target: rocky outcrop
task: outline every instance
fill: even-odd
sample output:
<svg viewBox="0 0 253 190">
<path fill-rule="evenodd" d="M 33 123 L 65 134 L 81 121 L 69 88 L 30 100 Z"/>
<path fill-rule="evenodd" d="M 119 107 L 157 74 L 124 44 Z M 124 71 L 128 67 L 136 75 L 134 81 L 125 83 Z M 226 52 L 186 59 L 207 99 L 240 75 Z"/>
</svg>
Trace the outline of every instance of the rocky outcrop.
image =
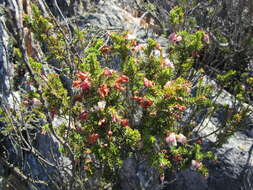
<svg viewBox="0 0 253 190">
<path fill-rule="evenodd" d="M 6 102 L 6 97 L 8 97 L 10 93 L 12 73 L 13 73 L 12 56 L 12 39 L 10 35 L 7 33 L 9 32 L 5 24 L 6 23 L 5 10 L 4 8 L 0 7 L 0 96 L 1 100 Z"/>
</svg>

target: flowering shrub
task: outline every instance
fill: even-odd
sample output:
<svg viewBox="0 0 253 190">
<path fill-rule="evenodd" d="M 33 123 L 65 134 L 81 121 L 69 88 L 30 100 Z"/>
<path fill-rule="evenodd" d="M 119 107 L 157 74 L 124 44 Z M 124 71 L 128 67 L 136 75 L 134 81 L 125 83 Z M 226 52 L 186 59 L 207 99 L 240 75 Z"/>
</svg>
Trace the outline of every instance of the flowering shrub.
<svg viewBox="0 0 253 190">
<path fill-rule="evenodd" d="M 210 41 L 207 35 L 202 29 L 194 32 L 180 31 L 171 34 L 168 39 L 171 43 L 168 57 L 163 57 L 163 48 L 153 39 L 148 39 L 145 45 L 139 44 L 138 39 L 126 33 L 121 34 L 113 33 L 108 34 L 109 43 L 97 37 L 88 44 L 86 41 L 84 33 L 78 30 L 74 32 L 71 40 L 66 39 L 67 35 L 71 36 L 66 27 L 58 31 L 58 26 L 54 26 L 55 22 L 41 16 L 39 10 L 34 5 L 32 18 L 26 17 L 27 25 L 44 48 L 45 62 L 54 69 L 49 72 L 44 72 L 41 68 L 45 67 L 38 57 L 29 57 L 32 71 L 31 81 L 35 83 L 35 90 L 24 94 L 24 99 L 32 100 L 37 106 L 31 106 L 26 102 L 24 107 L 38 113 L 40 117 L 46 119 L 46 123 L 41 129 L 43 133 L 55 135 L 61 144 L 60 151 L 69 157 L 73 168 L 79 167 L 80 173 L 73 169 L 72 172 L 82 181 L 92 177 L 99 177 L 101 182 L 117 184 L 118 178 L 118 172 L 122 165 L 124 159 L 133 156 L 141 157 L 162 174 L 167 169 L 174 171 L 190 167 L 199 171 L 207 176 L 208 172 L 202 161 L 213 157 L 212 153 L 202 151 L 201 146 L 194 138 L 190 127 L 180 125 L 186 110 L 193 107 L 212 106 L 208 101 L 209 89 L 201 85 L 201 80 L 198 86 L 200 90 L 194 96 L 191 92 L 192 83 L 189 79 L 192 73 L 192 66 L 198 53 Z M 174 24 L 183 22 L 180 8 L 174 14 L 179 11 L 179 17 L 174 19 Z M 62 119 L 62 124 L 56 125 L 52 122 L 56 119 Z M 118 71 L 109 68 L 112 63 L 117 65 Z M 52 67 L 53 63 L 57 63 L 58 68 Z M 70 80 L 70 85 L 65 85 L 66 80 Z M 35 113 L 34 117 L 39 117 Z"/>
</svg>

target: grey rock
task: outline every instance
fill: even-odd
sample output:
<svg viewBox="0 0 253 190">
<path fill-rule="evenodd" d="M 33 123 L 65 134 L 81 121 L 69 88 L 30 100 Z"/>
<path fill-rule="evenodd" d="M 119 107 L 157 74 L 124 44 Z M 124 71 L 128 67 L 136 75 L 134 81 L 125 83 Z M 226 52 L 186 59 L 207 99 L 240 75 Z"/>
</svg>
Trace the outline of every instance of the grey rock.
<svg viewBox="0 0 253 190">
<path fill-rule="evenodd" d="M 207 190 L 208 188 L 207 180 L 199 173 L 193 170 L 189 169 L 188 170 L 182 171 L 176 174 L 175 179 L 173 179 L 171 183 L 164 188 L 164 190 Z"/>
<path fill-rule="evenodd" d="M 125 160 L 124 160 L 122 168 L 121 168 L 119 176 L 120 176 L 120 184 L 122 189 L 125 190 L 156 190 L 160 189 L 160 184 L 158 172 L 154 169 L 148 166 L 146 162 L 142 162 L 138 163 L 135 158 L 129 158 Z"/>
<path fill-rule="evenodd" d="M 5 102 L 9 102 L 5 99 L 10 95 L 10 85 L 12 77 L 13 71 L 12 65 L 11 62 L 11 38 L 8 34 L 8 32 L 7 28 L 4 23 L 5 23 L 6 18 L 5 18 L 4 14 L 0 13 L 0 98 Z M 3 11 L 2 9 L 1 12 Z"/>
<path fill-rule="evenodd" d="M 253 148 L 253 139 L 241 132 L 236 132 L 233 136 L 228 139 L 228 142 L 224 144 L 221 148 L 218 148 L 216 154 L 219 158 L 219 162 L 215 164 L 212 164 L 208 167 L 210 168 L 209 187 L 210 190 L 217 190 L 221 189 L 226 190 L 230 189 L 231 190 L 237 190 L 246 186 L 252 186 L 253 181 L 243 180 L 241 179 L 248 178 L 252 179 L 252 173 L 246 171 L 253 167 L 253 152 L 252 154 Z"/>
</svg>

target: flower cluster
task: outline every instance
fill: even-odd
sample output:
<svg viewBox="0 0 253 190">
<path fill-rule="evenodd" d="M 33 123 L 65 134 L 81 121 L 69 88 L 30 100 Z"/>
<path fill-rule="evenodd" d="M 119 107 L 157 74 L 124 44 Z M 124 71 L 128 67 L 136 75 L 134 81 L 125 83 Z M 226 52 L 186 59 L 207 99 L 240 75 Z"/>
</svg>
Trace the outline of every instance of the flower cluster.
<svg viewBox="0 0 253 190">
<path fill-rule="evenodd" d="M 90 77 L 85 73 L 81 72 L 77 72 L 79 73 L 76 73 L 76 77 L 82 80 L 77 80 L 73 81 L 73 87 L 76 88 L 80 88 L 84 91 L 82 92 L 87 92 L 91 87 Z"/>
<path fill-rule="evenodd" d="M 133 99 L 137 101 L 139 105 L 145 109 L 150 108 L 148 107 L 152 106 L 153 102 L 152 100 L 145 98 L 144 97 L 134 96 Z"/>
<path fill-rule="evenodd" d="M 169 146 L 177 146 L 177 142 L 181 143 L 182 144 L 186 144 L 187 142 L 187 138 L 182 134 L 181 133 L 177 135 L 173 132 L 171 133 L 170 133 L 166 136 L 165 141 Z"/>
<path fill-rule="evenodd" d="M 106 98 L 104 97 L 108 96 L 110 90 L 109 89 L 107 85 L 108 84 L 101 84 L 97 91 L 101 98 Z"/>
<path fill-rule="evenodd" d="M 124 84 L 122 83 L 128 83 L 129 81 L 129 80 L 128 76 L 124 75 L 120 75 L 120 77 L 115 81 L 114 88 L 120 91 L 124 91 L 126 89 L 120 85 Z"/>
<path fill-rule="evenodd" d="M 144 78 L 144 85 L 147 87 L 153 87 L 153 85 L 154 83 L 146 78 Z"/>
<path fill-rule="evenodd" d="M 174 32 L 175 33 L 173 33 L 169 35 L 169 40 L 174 43 L 176 42 L 180 42 L 182 40 L 182 36 L 178 35 Z"/>
</svg>

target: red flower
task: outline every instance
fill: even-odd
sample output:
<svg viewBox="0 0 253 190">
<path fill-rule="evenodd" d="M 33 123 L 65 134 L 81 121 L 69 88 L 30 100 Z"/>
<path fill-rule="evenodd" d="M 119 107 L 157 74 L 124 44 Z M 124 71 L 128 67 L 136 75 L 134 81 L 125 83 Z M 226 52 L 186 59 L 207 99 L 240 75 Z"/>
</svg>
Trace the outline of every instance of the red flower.
<svg viewBox="0 0 253 190">
<path fill-rule="evenodd" d="M 72 86 L 75 88 L 80 88 L 80 83 L 81 85 L 82 81 L 75 80 L 75 82 L 74 80 Z"/>
<path fill-rule="evenodd" d="M 121 75 L 116 81 L 116 82 L 121 83 L 128 83 L 129 81 L 129 80 L 128 76 L 124 75 Z"/>
<path fill-rule="evenodd" d="M 77 78 L 84 80 L 89 79 L 87 80 L 91 79 L 86 75 L 88 74 L 81 72 L 77 72 L 76 75 Z"/>
<path fill-rule="evenodd" d="M 79 116 L 78 119 L 81 120 L 86 120 L 88 116 L 88 112 L 87 111 L 83 111 Z"/>
<path fill-rule="evenodd" d="M 135 96 L 131 98 L 139 102 L 144 98 L 141 97 Z"/>
<path fill-rule="evenodd" d="M 153 87 L 153 82 L 149 80 L 146 78 L 144 78 L 144 85 L 147 87 Z"/>
<path fill-rule="evenodd" d="M 121 83 L 117 81 L 116 81 L 114 85 L 114 87 L 116 90 L 123 91 L 126 89 L 122 87 L 121 88 Z"/>
<path fill-rule="evenodd" d="M 145 98 L 144 98 L 140 101 L 140 105 L 145 109 L 146 109 L 152 105 L 153 103 L 153 101 Z"/>
<path fill-rule="evenodd" d="M 127 127 L 125 126 L 129 126 L 129 120 L 127 119 L 121 119 L 121 121 L 120 121 L 122 126 Z"/>
<path fill-rule="evenodd" d="M 107 84 L 104 84 L 100 85 L 100 86 L 97 91 L 102 98 L 106 97 L 107 95 L 108 97 L 109 89 L 107 85 Z"/>
<path fill-rule="evenodd" d="M 96 143 L 98 138 L 99 138 L 99 134 L 95 133 L 93 133 L 89 135 L 88 138 L 88 142 L 91 144 L 95 144 Z"/>
<path fill-rule="evenodd" d="M 80 89 L 81 87 L 83 91 L 87 91 L 91 88 L 91 84 L 87 79 L 83 81 L 82 81 L 80 85 Z"/>
<path fill-rule="evenodd" d="M 103 74 L 104 76 L 108 77 L 112 76 L 113 73 L 117 71 L 112 70 L 114 69 L 105 68 Z"/>
<path fill-rule="evenodd" d="M 153 101 L 146 98 L 136 96 L 135 95 L 132 99 L 136 100 L 139 104 L 141 106 L 146 109 L 152 105 L 153 103 Z"/>
<path fill-rule="evenodd" d="M 121 88 L 121 83 L 128 83 L 129 81 L 129 80 L 128 76 L 124 75 L 122 75 L 115 81 L 114 88 L 120 91 L 124 91 L 126 89 L 122 87 Z"/>
</svg>

